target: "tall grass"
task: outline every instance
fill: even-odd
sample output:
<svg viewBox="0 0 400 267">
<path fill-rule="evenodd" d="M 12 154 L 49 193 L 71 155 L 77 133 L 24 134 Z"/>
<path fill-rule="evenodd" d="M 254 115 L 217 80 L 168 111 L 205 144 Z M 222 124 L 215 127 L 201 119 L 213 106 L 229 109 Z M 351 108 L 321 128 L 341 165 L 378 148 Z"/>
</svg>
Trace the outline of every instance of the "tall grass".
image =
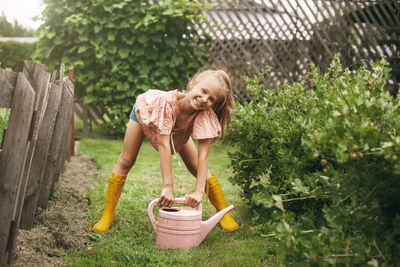
<svg viewBox="0 0 400 267">
<path fill-rule="evenodd" d="M 162 183 L 158 154 L 146 141 L 142 147 L 135 165 L 129 175 L 119 202 L 115 221 L 110 231 L 104 234 L 99 234 L 88 231 L 88 240 L 96 242 L 90 244 L 90 250 L 68 255 L 67 260 L 71 266 L 272 266 L 276 265 L 277 260 L 270 252 L 270 248 L 274 245 L 256 229 L 251 227 L 248 212 L 238 193 L 238 189 L 230 184 L 227 180 L 231 173 L 228 167 L 229 160 L 225 152 L 231 148 L 218 143 L 212 146 L 209 161 L 209 169 L 218 175 L 227 200 L 228 204 L 234 204 L 235 208 L 232 212 L 233 217 L 237 220 L 240 226 L 239 230 L 231 233 L 225 233 L 218 225 L 214 228 L 199 247 L 188 250 L 165 250 L 155 246 L 155 235 L 147 216 L 147 206 L 154 199 L 158 197 L 161 191 Z M 91 157 L 104 177 L 99 186 L 90 193 L 91 201 L 93 208 L 87 216 L 93 225 L 101 216 L 108 183 L 108 177 L 119 155 L 122 145 L 122 140 L 105 140 L 83 139 L 80 145 L 79 152 Z M 175 197 L 181 197 L 193 190 L 195 181 L 185 167 L 178 167 L 176 160 L 173 160 L 174 188 Z M 215 211 L 210 203 L 206 203 L 204 197 L 203 204 L 203 221 L 213 215 Z"/>
</svg>

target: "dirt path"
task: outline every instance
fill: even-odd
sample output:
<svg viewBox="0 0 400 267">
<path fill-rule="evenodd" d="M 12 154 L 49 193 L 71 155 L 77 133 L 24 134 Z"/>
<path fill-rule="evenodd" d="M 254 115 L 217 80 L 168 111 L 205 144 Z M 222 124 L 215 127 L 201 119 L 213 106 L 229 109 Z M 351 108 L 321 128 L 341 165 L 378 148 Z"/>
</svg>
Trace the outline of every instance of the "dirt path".
<svg viewBox="0 0 400 267">
<path fill-rule="evenodd" d="M 85 217 L 85 213 L 89 208 L 86 193 L 89 188 L 97 186 L 96 181 L 99 177 L 99 173 L 89 157 L 80 155 L 71 158 L 71 159 L 59 178 L 54 191 L 49 201 L 48 207 L 44 210 L 39 211 L 36 216 L 33 228 L 30 230 L 19 230 L 15 252 L 15 256 L 11 266 L 68 266 L 63 259 L 64 253 L 87 249 L 86 236 L 91 227 Z"/>
</svg>

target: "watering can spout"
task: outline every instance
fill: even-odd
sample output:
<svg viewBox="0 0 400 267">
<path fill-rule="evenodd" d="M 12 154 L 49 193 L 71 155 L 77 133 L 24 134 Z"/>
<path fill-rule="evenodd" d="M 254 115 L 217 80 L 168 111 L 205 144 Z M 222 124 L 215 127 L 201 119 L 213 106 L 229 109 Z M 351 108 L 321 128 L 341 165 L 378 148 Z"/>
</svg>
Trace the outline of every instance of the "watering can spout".
<svg viewBox="0 0 400 267">
<path fill-rule="evenodd" d="M 201 242 L 215 226 L 223 217 L 223 216 L 234 208 L 233 204 L 232 206 L 231 204 L 230 206 L 220 211 L 206 221 L 202 222 L 201 227 Z"/>
</svg>

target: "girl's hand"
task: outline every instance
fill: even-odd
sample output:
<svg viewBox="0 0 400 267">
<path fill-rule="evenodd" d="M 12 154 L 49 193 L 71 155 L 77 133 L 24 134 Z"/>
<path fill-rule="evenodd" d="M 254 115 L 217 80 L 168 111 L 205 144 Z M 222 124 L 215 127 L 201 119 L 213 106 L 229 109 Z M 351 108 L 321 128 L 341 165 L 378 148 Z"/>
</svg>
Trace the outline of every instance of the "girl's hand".
<svg viewBox="0 0 400 267">
<path fill-rule="evenodd" d="M 171 186 L 164 186 L 162 190 L 161 195 L 157 203 L 159 206 L 171 207 L 175 200 L 173 192 L 173 187 Z"/>
<path fill-rule="evenodd" d="M 185 195 L 186 200 L 184 204 L 193 208 L 196 208 L 200 203 L 202 199 L 204 193 L 203 192 L 195 191 L 193 193 Z"/>
</svg>

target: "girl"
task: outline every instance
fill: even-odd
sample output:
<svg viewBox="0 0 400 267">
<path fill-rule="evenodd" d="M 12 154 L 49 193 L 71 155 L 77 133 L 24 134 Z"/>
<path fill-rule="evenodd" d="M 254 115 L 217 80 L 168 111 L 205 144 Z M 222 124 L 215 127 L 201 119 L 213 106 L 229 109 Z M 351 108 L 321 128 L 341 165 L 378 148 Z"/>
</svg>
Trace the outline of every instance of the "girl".
<svg viewBox="0 0 400 267">
<path fill-rule="evenodd" d="M 209 147 L 219 136 L 223 138 L 231 119 L 234 104 L 230 78 L 223 70 L 207 70 L 196 75 L 188 84 L 187 92 L 183 93 L 176 90 L 167 92 L 156 90 L 150 90 L 143 94 L 138 96 L 129 120 L 124 140 L 122 151 L 110 177 L 103 214 L 101 219 L 92 227 L 95 232 L 107 232 L 114 220 L 117 204 L 128 173 L 134 164 L 143 141 L 146 136 L 155 149 L 159 151 L 160 167 L 164 183 L 158 205 L 162 206 L 171 207 L 174 201 L 173 186 L 173 179 L 171 165 L 171 154 L 179 153 L 188 170 L 197 178 L 194 191 L 186 196 L 186 205 L 195 208 L 201 201 L 205 190 L 211 203 L 215 206 L 217 212 L 227 207 L 217 177 L 208 170 L 208 161 Z M 238 225 L 228 212 L 219 223 L 225 231 L 233 231 L 237 229 Z M 193 141 L 190 136 L 198 140 L 198 152 Z"/>
</svg>

